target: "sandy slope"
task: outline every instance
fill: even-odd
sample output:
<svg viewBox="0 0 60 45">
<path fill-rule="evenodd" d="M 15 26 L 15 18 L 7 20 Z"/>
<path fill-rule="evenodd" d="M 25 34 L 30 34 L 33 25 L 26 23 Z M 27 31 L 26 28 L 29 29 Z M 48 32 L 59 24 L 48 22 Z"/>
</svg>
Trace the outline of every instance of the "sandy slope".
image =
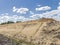
<svg viewBox="0 0 60 45">
<path fill-rule="evenodd" d="M 0 34 L 2 34 L 6 36 L 8 36 L 19 39 L 20 40 L 24 40 L 28 42 L 32 42 L 36 45 L 60 45 L 60 22 L 56 21 L 52 19 L 48 19 L 42 18 L 44 19 L 30 21 L 17 23 L 12 24 L 0 25 Z"/>
</svg>

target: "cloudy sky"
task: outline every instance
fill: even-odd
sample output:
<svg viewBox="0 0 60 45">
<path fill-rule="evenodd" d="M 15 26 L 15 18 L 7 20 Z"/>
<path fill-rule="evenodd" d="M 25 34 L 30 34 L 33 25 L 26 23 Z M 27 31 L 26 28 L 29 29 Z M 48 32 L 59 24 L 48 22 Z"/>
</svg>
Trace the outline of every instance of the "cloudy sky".
<svg viewBox="0 0 60 45">
<path fill-rule="evenodd" d="M 14 21 L 14 22 L 18 21 L 22 21 L 33 20 L 44 17 L 47 18 L 54 18 L 52 19 L 60 20 L 60 0 L 0 0 L 0 23 L 10 21 Z"/>
</svg>

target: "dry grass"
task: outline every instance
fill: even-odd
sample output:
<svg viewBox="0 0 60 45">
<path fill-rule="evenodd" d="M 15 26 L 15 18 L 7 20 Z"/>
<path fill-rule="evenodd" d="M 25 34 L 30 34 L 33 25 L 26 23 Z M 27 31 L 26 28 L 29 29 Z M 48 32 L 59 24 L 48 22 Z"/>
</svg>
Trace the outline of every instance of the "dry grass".
<svg viewBox="0 0 60 45">
<path fill-rule="evenodd" d="M 2 34 L 6 36 L 9 36 L 15 38 L 24 40 L 28 42 L 32 42 L 37 45 L 55 45 L 52 43 L 56 43 L 56 45 L 60 45 L 60 39 L 59 40 L 56 36 L 59 35 L 58 37 L 60 38 L 60 33 L 58 35 L 58 32 L 60 32 L 60 26 L 60 22 L 50 19 L 48 19 L 42 18 L 44 19 L 31 21 L 17 23 L 3 25 L 0 25 L 0 34 Z M 54 37 L 56 38 L 53 38 Z"/>
</svg>

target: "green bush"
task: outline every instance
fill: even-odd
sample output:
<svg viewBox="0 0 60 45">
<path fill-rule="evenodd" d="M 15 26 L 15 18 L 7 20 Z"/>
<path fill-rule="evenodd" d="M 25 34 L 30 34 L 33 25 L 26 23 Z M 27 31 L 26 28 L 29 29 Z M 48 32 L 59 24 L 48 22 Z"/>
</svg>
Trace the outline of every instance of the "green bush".
<svg viewBox="0 0 60 45">
<path fill-rule="evenodd" d="M 1 25 L 8 24 L 15 23 L 13 21 L 9 21 L 7 22 L 1 23 Z"/>
</svg>

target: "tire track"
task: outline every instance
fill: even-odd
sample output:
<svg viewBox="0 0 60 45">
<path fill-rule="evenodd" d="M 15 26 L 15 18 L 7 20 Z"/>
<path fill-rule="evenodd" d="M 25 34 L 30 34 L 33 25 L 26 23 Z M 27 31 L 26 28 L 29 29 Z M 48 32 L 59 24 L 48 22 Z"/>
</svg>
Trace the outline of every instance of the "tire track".
<svg viewBox="0 0 60 45">
<path fill-rule="evenodd" d="M 25 24 L 24 24 L 23 28 L 17 33 L 12 37 L 14 37 L 21 33 L 25 28 L 27 26 L 28 22 Z"/>
<path fill-rule="evenodd" d="M 44 24 L 42 23 L 41 23 L 34 34 L 33 35 L 32 37 L 34 37 L 42 26 Z"/>
</svg>

